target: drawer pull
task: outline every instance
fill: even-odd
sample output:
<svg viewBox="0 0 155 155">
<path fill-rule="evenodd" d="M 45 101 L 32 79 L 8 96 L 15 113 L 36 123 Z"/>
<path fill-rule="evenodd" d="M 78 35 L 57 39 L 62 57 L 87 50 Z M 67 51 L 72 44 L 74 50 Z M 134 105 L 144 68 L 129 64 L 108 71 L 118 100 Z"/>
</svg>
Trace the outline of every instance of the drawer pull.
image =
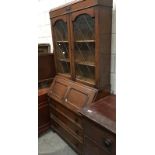
<svg viewBox="0 0 155 155">
<path fill-rule="evenodd" d="M 111 147 L 112 143 L 113 142 L 109 139 L 105 139 L 107 140 L 104 140 L 104 144 L 107 148 Z"/>
</svg>

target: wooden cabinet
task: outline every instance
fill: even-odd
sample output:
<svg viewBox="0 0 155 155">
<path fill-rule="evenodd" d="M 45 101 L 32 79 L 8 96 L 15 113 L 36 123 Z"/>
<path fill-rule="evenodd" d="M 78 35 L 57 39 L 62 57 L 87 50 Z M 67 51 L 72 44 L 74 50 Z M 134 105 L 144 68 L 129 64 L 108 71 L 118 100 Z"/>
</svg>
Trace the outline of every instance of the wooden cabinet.
<svg viewBox="0 0 155 155">
<path fill-rule="evenodd" d="M 84 130 L 83 135 L 84 133 L 84 155 L 116 155 L 116 103 L 115 99 L 116 100 L 114 95 L 111 95 L 99 100 L 91 105 L 86 107 L 82 109 L 81 113 L 83 117 L 82 118 L 83 126 Z"/>
<path fill-rule="evenodd" d="M 50 120 L 49 109 L 48 98 L 47 94 L 48 90 L 48 88 L 42 88 L 44 89 L 39 89 L 38 96 L 38 133 L 39 135 L 47 131 L 50 127 Z"/>
<path fill-rule="evenodd" d="M 47 131 L 50 127 L 50 119 L 49 110 L 48 95 L 47 95 L 49 87 L 51 84 L 55 75 L 55 74 L 54 55 L 51 53 L 49 53 L 49 48 L 50 50 L 49 44 L 39 44 L 38 47 L 38 133 L 39 135 Z"/>
<path fill-rule="evenodd" d="M 51 25 L 53 41 L 56 66 L 57 75 L 58 74 L 71 79 L 75 81 L 83 83 L 87 85 L 95 87 L 101 90 L 110 91 L 110 71 L 111 37 L 111 30 L 112 8 L 112 0 L 80 0 L 78 1 L 73 1 L 73 2 L 58 8 L 51 10 L 50 13 Z"/>
<path fill-rule="evenodd" d="M 56 76 L 50 88 L 48 93 L 50 100 L 50 110 L 51 128 L 53 129 L 64 139 L 80 154 L 82 154 L 83 150 L 83 128 L 81 115 L 79 112 L 83 107 L 91 104 L 95 99 L 97 92 L 97 90 L 88 86 L 74 82 L 61 76 Z"/>
<path fill-rule="evenodd" d="M 42 44 L 40 45 L 39 43 L 38 50 L 38 87 L 39 89 L 43 88 L 48 87 L 50 86 L 56 73 L 55 68 L 54 57 L 53 53 L 47 53 L 49 52 L 48 49 L 49 51 L 49 46 L 46 46 L 49 44 Z M 39 52 L 40 50 L 40 54 Z"/>
</svg>

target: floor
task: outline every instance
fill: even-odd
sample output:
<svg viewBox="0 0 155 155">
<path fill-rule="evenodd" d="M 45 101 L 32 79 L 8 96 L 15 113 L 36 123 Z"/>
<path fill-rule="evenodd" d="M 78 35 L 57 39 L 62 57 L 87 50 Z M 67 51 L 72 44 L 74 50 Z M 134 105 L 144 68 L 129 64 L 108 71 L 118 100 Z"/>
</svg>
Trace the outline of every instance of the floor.
<svg viewBox="0 0 155 155">
<path fill-rule="evenodd" d="M 38 144 L 38 155 L 77 155 L 77 153 L 75 153 L 69 145 L 54 132 L 51 130 L 39 137 Z"/>
</svg>

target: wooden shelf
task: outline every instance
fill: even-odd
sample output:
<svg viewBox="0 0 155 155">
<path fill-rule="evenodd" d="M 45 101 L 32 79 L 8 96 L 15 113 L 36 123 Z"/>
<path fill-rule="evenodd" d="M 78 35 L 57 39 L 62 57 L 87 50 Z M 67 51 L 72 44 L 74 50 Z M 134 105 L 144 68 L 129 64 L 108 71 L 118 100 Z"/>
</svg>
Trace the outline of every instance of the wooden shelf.
<svg viewBox="0 0 155 155">
<path fill-rule="evenodd" d="M 95 80 L 81 76 L 77 75 L 76 78 L 78 81 L 84 83 L 82 82 L 87 83 L 91 85 L 95 85 Z"/>
<path fill-rule="evenodd" d="M 77 40 L 74 42 L 79 43 L 95 43 L 95 40 Z"/>
<path fill-rule="evenodd" d="M 71 74 L 69 73 L 56 73 L 59 75 L 69 78 L 71 77 Z"/>
<path fill-rule="evenodd" d="M 69 58 L 65 59 L 57 59 L 60 61 L 66 62 L 70 63 L 70 62 Z"/>
<path fill-rule="evenodd" d="M 68 43 L 68 41 L 55 41 L 58 43 Z"/>
<path fill-rule="evenodd" d="M 88 66 L 95 67 L 95 63 L 94 62 L 84 61 L 76 61 L 77 64 L 82 65 Z"/>
</svg>

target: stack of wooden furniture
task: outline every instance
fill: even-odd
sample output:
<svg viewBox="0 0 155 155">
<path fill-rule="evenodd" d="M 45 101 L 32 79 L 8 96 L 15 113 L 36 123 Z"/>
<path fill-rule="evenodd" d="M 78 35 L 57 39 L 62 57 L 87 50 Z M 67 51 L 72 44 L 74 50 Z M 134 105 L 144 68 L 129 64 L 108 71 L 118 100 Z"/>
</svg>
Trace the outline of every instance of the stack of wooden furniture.
<svg viewBox="0 0 155 155">
<path fill-rule="evenodd" d="M 89 106 L 99 98 L 110 92 L 110 68 L 111 60 L 110 62 L 111 52 L 111 31 L 112 9 L 112 0 L 77 0 L 57 8 L 50 11 L 51 28 L 52 32 L 56 73 L 57 74 L 48 92 L 49 98 L 51 128 L 57 132 L 62 137 L 80 154 L 91 155 L 90 151 L 88 151 L 91 145 L 97 148 L 100 148 L 100 144 L 98 144 L 98 138 L 92 141 L 87 141 L 85 134 L 92 140 L 91 132 L 98 132 L 104 135 L 104 131 L 105 129 L 103 124 L 103 131 L 100 129 L 93 128 L 94 124 L 89 124 L 86 120 L 81 110 Z M 110 152 L 100 151 L 102 155 L 108 154 Z M 92 130 L 88 130 L 89 125 Z M 92 147 L 92 152 L 95 152 Z M 95 153 L 94 155 L 99 155 Z"/>
<path fill-rule="evenodd" d="M 39 135 L 43 133 L 49 129 L 50 127 L 49 107 L 48 100 L 48 95 L 47 95 L 49 87 L 51 84 L 55 75 L 55 71 L 54 58 L 53 54 L 49 53 L 50 52 L 49 49 L 50 49 L 48 44 L 42 44 L 38 46 L 38 133 Z"/>
</svg>

